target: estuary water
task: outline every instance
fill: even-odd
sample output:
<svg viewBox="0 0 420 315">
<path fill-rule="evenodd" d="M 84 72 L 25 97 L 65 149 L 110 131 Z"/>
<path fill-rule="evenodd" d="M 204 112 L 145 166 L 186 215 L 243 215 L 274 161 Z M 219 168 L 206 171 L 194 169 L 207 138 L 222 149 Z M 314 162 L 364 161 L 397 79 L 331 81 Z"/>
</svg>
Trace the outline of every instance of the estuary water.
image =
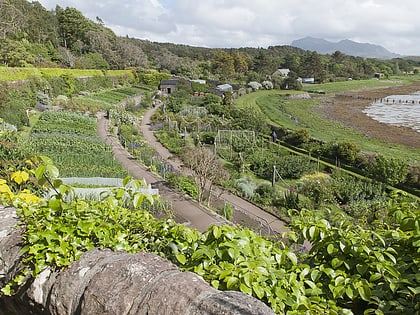
<svg viewBox="0 0 420 315">
<path fill-rule="evenodd" d="M 408 127 L 413 129 L 420 133 L 420 91 L 409 95 L 393 95 L 377 100 L 365 109 L 363 112 L 374 120 L 392 125 Z"/>
</svg>

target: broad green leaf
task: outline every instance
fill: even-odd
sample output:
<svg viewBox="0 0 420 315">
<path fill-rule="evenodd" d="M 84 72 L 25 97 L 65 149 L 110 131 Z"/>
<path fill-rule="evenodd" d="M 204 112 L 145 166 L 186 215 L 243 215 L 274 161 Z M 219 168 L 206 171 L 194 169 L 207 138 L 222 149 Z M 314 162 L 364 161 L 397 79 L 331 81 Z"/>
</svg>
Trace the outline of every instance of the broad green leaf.
<svg viewBox="0 0 420 315">
<path fill-rule="evenodd" d="M 382 274 L 378 273 L 375 273 L 371 275 L 369 279 L 369 282 L 375 282 L 381 278 L 382 278 Z"/>
<path fill-rule="evenodd" d="M 286 251 L 286 253 L 285 251 L 286 255 L 292 263 L 293 265 L 297 265 L 297 256 L 295 255 L 296 254 L 290 251 Z"/>
<path fill-rule="evenodd" d="M 342 265 L 343 263 L 343 261 L 337 258 L 333 258 L 331 262 L 333 268 L 336 269 Z"/>
<path fill-rule="evenodd" d="M 384 266 L 385 270 L 387 270 L 393 277 L 398 278 L 400 277 L 400 274 L 397 269 L 390 265 L 386 265 Z"/>
<path fill-rule="evenodd" d="M 311 239 L 313 239 L 315 235 L 316 229 L 316 227 L 315 226 L 311 226 L 309 230 L 309 235 Z"/>
<path fill-rule="evenodd" d="M 55 178 L 57 178 L 59 175 L 59 171 L 57 167 L 53 165 L 47 165 L 46 171 L 47 170 L 50 176 L 50 177 Z"/>
<path fill-rule="evenodd" d="M 362 285 L 357 288 L 360 296 L 364 301 L 369 301 L 371 297 L 371 292 L 370 288 L 366 285 Z"/>
<path fill-rule="evenodd" d="M 232 274 L 232 270 L 230 269 L 226 269 L 222 271 L 219 276 L 219 280 L 222 280 L 228 276 Z"/>
<path fill-rule="evenodd" d="M 36 178 L 39 180 L 44 175 L 46 170 L 46 166 L 45 165 L 41 165 L 38 167 L 37 168 L 34 173 Z"/>
<path fill-rule="evenodd" d="M 368 265 L 366 264 L 360 264 L 360 263 L 356 265 L 356 268 L 358 272 L 362 275 L 364 275 L 368 269 Z"/>
<path fill-rule="evenodd" d="M 133 179 L 129 176 L 128 176 L 124 178 L 122 184 L 124 185 L 122 186 L 127 186 L 127 184 Z"/>
<path fill-rule="evenodd" d="M 251 295 L 252 295 L 252 288 L 245 284 L 246 283 L 241 283 L 239 287 L 240 291 L 246 294 Z"/>
<path fill-rule="evenodd" d="M 333 293 L 334 299 L 341 298 L 343 297 L 346 291 L 344 286 L 338 286 L 333 289 Z"/>
<path fill-rule="evenodd" d="M 398 283 L 393 282 L 392 281 L 389 285 L 390 288 L 393 293 L 395 293 L 399 286 L 398 287 Z"/>
<path fill-rule="evenodd" d="M 6 296 L 11 296 L 13 295 L 13 291 L 10 284 L 7 285 L 1 289 L 1 292 Z"/>
<path fill-rule="evenodd" d="M 260 299 L 262 299 L 264 297 L 265 293 L 263 288 L 257 283 L 253 283 L 252 288 L 256 296 Z"/>
<path fill-rule="evenodd" d="M 212 280 L 211 283 L 212 286 L 217 289 L 219 288 L 219 281 L 217 280 Z"/>
<path fill-rule="evenodd" d="M 252 280 L 253 276 L 252 272 L 249 272 L 245 273 L 245 274 L 243 278 L 244 282 L 247 285 L 245 286 L 251 287 L 252 285 Z"/>
<path fill-rule="evenodd" d="M 316 269 L 314 269 L 311 273 L 311 280 L 315 282 L 317 282 L 319 279 L 321 275 L 320 271 Z"/>
<path fill-rule="evenodd" d="M 397 263 L 396 258 L 390 253 L 386 251 L 385 250 L 384 255 L 385 255 L 395 264 Z"/>
<path fill-rule="evenodd" d="M 185 264 L 187 260 L 185 256 L 186 255 L 184 255 L 181 253 L 177 253 L 175 256 L 178 261 L 179 262 L 183 265 Z"/>
<path fill-rule="evenodd" d="M 134 193 L 133 204 L 135 209 L 136 209 L 140 208 L 143 202 L 145 195 L 140 193 L 136 193 L 135 195 Z"/>
<path fill-rule="evenodd" d="M 61 201 L 62 200 L 53 198 L 48 201 L 48 206 L 55 211 L 57 211 L 61 210 Z"/>
<path fill-rule="evenodd" d="M 419 295 L 420 293 L 420 287 L 418 287 L 414 288 L 409 286 L 408 289 L 415 295 Z"/>
<path fill-rule="evenodd" d="M 222 233 L 221 229 L 217 226 L 214 226 L 212 231 L 213 233 L 213 235 L 215 239 L 219 239 Z"/>
<path fill-rule="evenodd" d="M 237 283 L 238 285 L 239 279 L 237 277 L 233 277 L 233 276 L 231 277 L 227 277 L 227 280 L 226 285 L 227 283 L 227 288 L 228 290 L 232 290 L 237 288 Z"/>
<path fill-rule="evenodd" d="M 346 294 L 352 301 L 354 297 L 354 294 L 353 289 L 349 286 L 347 286 L 346 290 Z"/>
<path fill-rule="evenodd" d="M 334 245 L 330 243 L 327 247 L 327 252 L 330 256 L 331 255 L 334 253 L 335 249 Z"/>
<path fill-rule="evenodd" d="M 55 179 L 53 182 L 53 186 L 54 188 L 58 188 L 62 186 L 63 185 L 63 181 L 60 179 Z"/>
</svg>

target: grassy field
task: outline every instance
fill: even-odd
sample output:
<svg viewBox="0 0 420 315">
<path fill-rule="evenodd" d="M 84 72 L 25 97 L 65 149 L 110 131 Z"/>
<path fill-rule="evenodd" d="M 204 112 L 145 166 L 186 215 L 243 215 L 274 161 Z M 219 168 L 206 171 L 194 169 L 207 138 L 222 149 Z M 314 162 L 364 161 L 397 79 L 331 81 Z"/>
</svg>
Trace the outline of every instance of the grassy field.
<svg viewBox="0 0 420 315">
<path fill-rule="evenodd" d="M 35 76 L 40 77 L 44 76 L 49 77 L 54 77 L 59 76 L 65 74 L 69 74 L 75 77 L 102 76 L 104 76 L 104 72 L 100 70 L 93 70 L 73 69 L 51 68 L 34 68 L 36 67 L 28 68 L 0 67 L 0 82 L 8 82 L 21 80 L 25 80 L 31 77 Z M 105 72 L 107 76 L 130 75 L 133 73 L 129 70 L 109 70 Z"/>
<path fill-rule="evenodd" d="M 306 91 L 324 91 L 327 95 L 330 94 L 339 93 L 357 90 L 362 90 L 374 88 L 383 87 L 397 86 L 410 83 L 414 78 L 408 77 L 396 77 L 389 80 L 379 80 L 375 79 L 365 80 L 351 80 L 340 82 L 333 82 L 329 83 L 317 84 L 304 85 L 303 90 Z"/>
<path fill-rule="evenodd" d="M 308 100 L 302 99 L 291 99 L 286 97 L 287 94 L 305 92 L 271 90 L 266 92 L 262 90 L 240 97 L 236 102 L 237 106 L 258 106 L 265 115 L 271 124 L 281 126 L 291 130 L 295 130 L 305 128 L 309 129 L 312 136 L 327 142 L 332 141 L 337 142 L 344 141 L 350 141 L 358 144 L 363 151 L 374 152 L 380 152 L 386 156 L 393 157 L 398 156 L 407 160 L 416 161 L 420 161 L 420 150 L 400 145 L 392 144 L 385 142 L 381 140 L 367 137 L 362 133 L 354 130 L 336 121 L 326 119 L 320 116 L 316 111 L 316 107 L 320 105 L 319 99 L 313 98 Z M 326 95 L 331 94 L 355 90 L 377 87 L 383 87 L 392 86 L 396 84 L 405 84 L 405 81 L 397 80 L 389 81 L 368 80 L 364 81 L 352 81 L 333 83 L 329 83 L 321 85 L 311 85 L 309 90 L 322 90 L 326 92 Z"/>
</svg>

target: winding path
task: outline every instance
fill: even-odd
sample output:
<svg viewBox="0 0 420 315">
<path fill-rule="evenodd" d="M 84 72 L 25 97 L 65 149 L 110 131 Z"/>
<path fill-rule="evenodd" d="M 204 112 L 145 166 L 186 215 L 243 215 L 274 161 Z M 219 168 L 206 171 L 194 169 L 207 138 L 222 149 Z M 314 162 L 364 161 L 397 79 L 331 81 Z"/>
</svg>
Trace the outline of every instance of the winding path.
<svg viewBox="0 0 420 315">
<path fill-rule="evenodd" d="M 173 208 L 175 213 L 184 223 L 201 231 L 206 231 L 210 225 L 217 224 L 227 224 L 231 223 L 214 212 L 200 205 L 195 201 L 188 197 L 170 188 L 164 180 L 158 175 L 149 171 L 145 166 L 134 159 L 109 132 L 108 120 L 101 114 L 99 116 L 98 133 L 101 138 L 112 146 L 115 157 L 128 171 L 131 176 L 138 179 L 143 179 L 154 188 L 158 188 L 162 199 L 169 201 L 173 204 Z M 274 216 L 253 204 L 237 196 L 227 192 L 216 189 L 215 194 L 218 198 L 227 202 L 235 208 L 235 217 L 242 217 L 241 221 L 250 221 L 257 222 L 260 226 L 260 232 L 263 234 L 280 234 L 288 230 L 285 226 L 285 223 Z M 142 132 L 144 140 L 155 148 L 159 156 L 173 166 L 173 170 L 182 171 L 182 164 L 179 160 L 172 156 L 170 152 L 158 142 L 153 132 L 150 127 L 151 117 L 158 107 L 157 106 L 148 110 L 143 117 L 140 128 Z"/>
<path fill-rule="evenodd" d="M 190 198 L 170 188 L 164 180 L 158 175 L 150 171 L 142 164 L 138 162 L 132 157 L 130 153 L 126 151 L 114 136 L 110 134 L 108 126 L 109 122 L 105 117 L 103 113 L 98 116 L 98 125 L 97 130 L 101 139 L 112 146 L 115 158 L 124 167 L 133 178 L 139 179 L 143 179 L 154 188 L 159 189 L 159 193 L 162 199 L 171 203 L 178 222 L 188 225 L 202 232 L 208 229 L 211 225 L 228 223 L 224 218 L 209 210 L 202 207 L 196 202 Z"/>
</svg>

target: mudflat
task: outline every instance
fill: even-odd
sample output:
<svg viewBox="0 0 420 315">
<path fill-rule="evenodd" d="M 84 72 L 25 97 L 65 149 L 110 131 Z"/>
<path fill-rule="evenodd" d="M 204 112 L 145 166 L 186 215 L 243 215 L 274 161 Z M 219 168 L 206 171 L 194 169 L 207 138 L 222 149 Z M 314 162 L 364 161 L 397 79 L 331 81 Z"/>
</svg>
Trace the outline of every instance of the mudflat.
<svg viewBox="0 0 420 315">
<path fill-rule="evenodd" d="M 320 104 L 317 110 L 323 117 L 338 121 L 346 126 L 363 133 L 368 137 L 381 139 L 389 143 L 399 144 L 415 148 L 420 148 L 420 134 L 411 128 L 394 126 L 376 121 L 365 114 L 363 110 L 367 107 L 374 101 L 390 95 L 396 95 L 411 94 L 420 90 L 420 82 L 416 82 L 408 85 L 397 86 L 384 88 L 365 89 L 337 94 L 333 96 L 322 98 Z"/>
</svg>

